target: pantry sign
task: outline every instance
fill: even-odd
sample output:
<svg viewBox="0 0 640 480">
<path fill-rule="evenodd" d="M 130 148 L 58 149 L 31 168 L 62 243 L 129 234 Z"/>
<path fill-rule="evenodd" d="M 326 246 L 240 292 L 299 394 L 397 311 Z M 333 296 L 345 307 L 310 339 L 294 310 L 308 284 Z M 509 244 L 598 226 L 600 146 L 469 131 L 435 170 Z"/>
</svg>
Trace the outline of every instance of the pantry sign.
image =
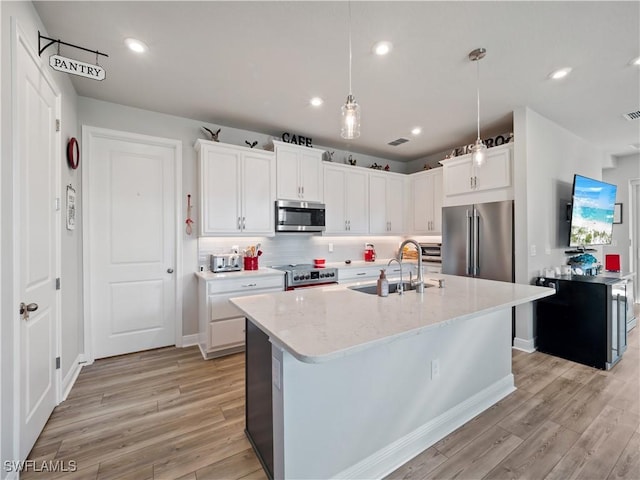
<svg viewBox="0 0 640 480">
<path fill-rule="evenodd" d="M 87 63 L 76 60 L 58 55 L 51 55 L 49 62 L 50 66 L 55 70 L 66 73 L 80 76 L 100 81 L 105 79 L 106 75 L 105 71 L 101 66 Z"/>
</svg>

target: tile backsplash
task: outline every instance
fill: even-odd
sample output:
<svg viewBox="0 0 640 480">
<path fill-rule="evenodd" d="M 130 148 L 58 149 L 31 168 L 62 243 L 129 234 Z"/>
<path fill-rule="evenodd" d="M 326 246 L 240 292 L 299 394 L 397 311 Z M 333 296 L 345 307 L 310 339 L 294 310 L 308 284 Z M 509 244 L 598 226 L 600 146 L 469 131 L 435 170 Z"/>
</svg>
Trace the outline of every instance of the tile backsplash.
<svg viewBox="0 0 640 480">
<path fill-rule="evenodd" d="M 394 257 L 401 242 L 408 237 L 394 236 L 361 236 L 353 237 L 342 236 L 336 237 L 308 234 L 299 234 L 279 234 L 273 237 L 202 237 L 198 239 L 198 264 L 208 266 L 210 254 L 230 253 L 232 246 L 238 245 L 241 251 L 248 246 L 260 243 L 263 253 L 260 258 L 260 266 L 268 266 L 301 263 L 313 263 L 313 258 L 324 258 L 328 262 L 342 262 L 348 259 L 355 261 L 363 260 L 364 244 L 369 243 L 374 244 L 378 258 L 389 258 Z M 421 242 L 439 242 L 441 237 L 412 237 Z M 334 251 L 329 251 L 331 245 Z"/>
</svg>

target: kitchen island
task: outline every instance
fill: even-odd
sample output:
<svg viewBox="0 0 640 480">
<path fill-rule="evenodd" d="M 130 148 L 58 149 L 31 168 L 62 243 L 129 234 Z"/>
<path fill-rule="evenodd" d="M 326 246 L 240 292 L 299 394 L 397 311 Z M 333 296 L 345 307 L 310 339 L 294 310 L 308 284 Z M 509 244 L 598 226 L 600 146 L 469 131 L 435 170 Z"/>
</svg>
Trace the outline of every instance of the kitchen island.
<svg viewBox="0 0 640 480">
<path fill-rule="evenodd" d="M 420 294 L 413 291 L 382 297 L 359 292 L 343 285 L 237 298 L 230 300 L 246 315 L 246 432 L 268 474 L 276 478 L 381 478 L 510 393 L 515 390 L 511 366 L 511 307 L 553 294 L 553 289 L 446 275 L 431 275 L 444 281 L 445 288 L 430 287 Z"/>
</svg>

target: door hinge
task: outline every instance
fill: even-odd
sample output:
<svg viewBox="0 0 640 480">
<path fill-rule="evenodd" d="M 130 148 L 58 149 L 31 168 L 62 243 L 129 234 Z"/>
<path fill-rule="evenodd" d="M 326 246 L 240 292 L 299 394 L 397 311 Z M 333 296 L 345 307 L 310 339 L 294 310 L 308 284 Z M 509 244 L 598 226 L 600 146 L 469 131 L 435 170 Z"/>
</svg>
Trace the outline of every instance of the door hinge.
<svg viewBox="0 0 640 480">
<path fill-rule="evenodd" d="M 62 278 L 58 277 L 55 282 L 56 290 L 60 290 L 61 288 L 61 279 Z"/>
<path fill-rule="evenodd" d="M 54 204 L 55 204 L 55 211 L 60 211 L 61 207 L 61 200 L 58 196 L 57 198 L 56 196 Z"/>
<path fill-rule="evenodd" d="M 56 369 L 60 369 L 61 365 L 60 358 L 59 356 L 57 357 L 56 358 Z"/>
<path fill-rule="evenodd" d="M 60 132 L 61 128 L 61 123 L 60 119 L 56 119 L 55 124 L 56 132 Z"/>
</svg>

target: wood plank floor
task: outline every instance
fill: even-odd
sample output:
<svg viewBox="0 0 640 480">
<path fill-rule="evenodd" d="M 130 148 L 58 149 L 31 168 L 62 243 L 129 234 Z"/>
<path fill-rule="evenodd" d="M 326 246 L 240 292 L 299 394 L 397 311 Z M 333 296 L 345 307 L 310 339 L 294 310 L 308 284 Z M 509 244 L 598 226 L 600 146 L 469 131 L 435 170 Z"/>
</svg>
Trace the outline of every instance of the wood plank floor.
<svg viewBox="0 0 640 480">
<path fill-rule="evenodd" d="M 203 361 L 197 348 L 167 348 L 101 360 L 83 369 L 67 400 L 56 408 L 28 458 L 37 462 L 53 460 L 68 468 L 75 463 L 76 472 L 23 472 L 22 479 L 212 479 L 266 479 L 265 475 L 244 434 L 244 359 L 241 353 L 210 361 Z M 501 478 L 562 479 L 579 478 L 640 480 L 640 351 L 638 327 L 630 332 L 628 349 L 620 363 L 608 373 L 540 353 L 513 352 L 513 369 L 519 389 L 389 475 L 388 479 L 460 479 Z"/>
</svg>

